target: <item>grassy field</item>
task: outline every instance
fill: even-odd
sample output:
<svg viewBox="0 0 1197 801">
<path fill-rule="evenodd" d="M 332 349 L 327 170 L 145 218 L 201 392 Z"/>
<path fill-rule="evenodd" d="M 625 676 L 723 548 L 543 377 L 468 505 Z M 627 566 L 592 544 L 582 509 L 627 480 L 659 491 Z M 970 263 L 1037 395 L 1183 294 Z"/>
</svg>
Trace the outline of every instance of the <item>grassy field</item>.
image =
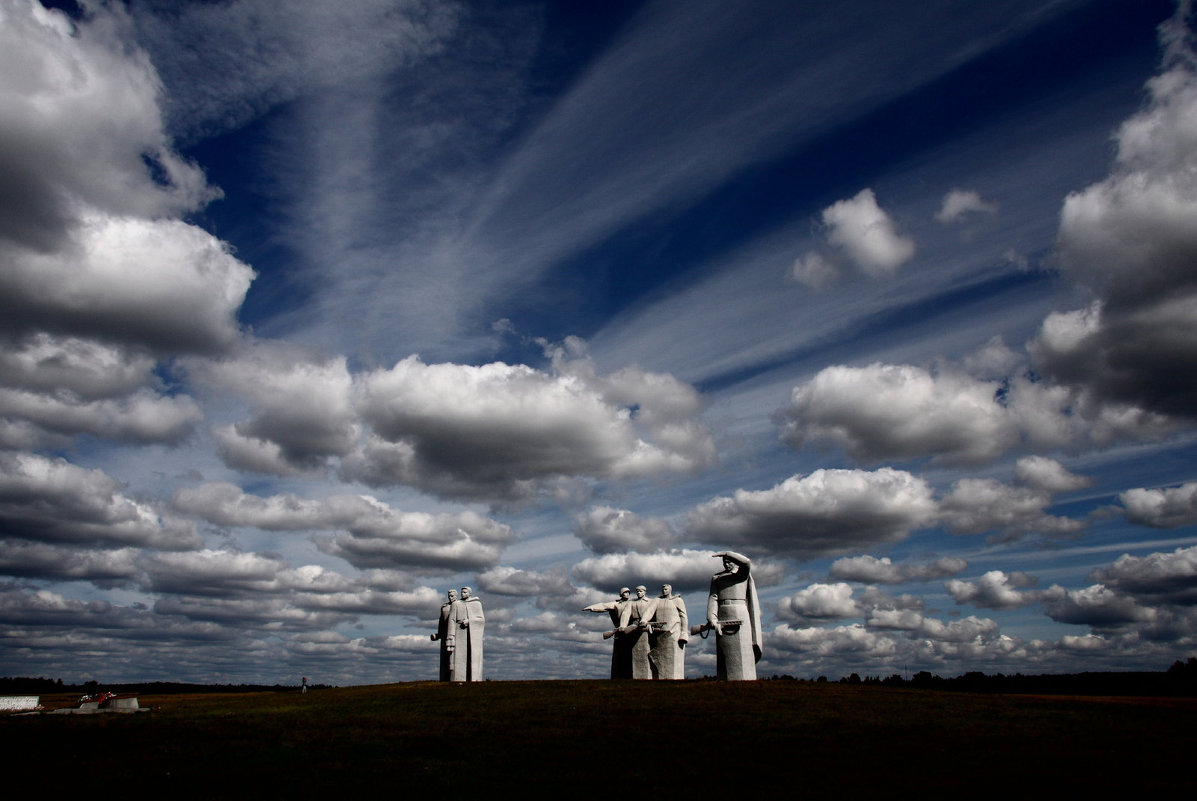
<svg viewBox="0 0 1197 801">
<path fill-rule="evenodd" d="M 784 681 L 741 683 L 683 682 L 540 681 L 463 684 L 411 683 L 291 693 L 141 696 L 154 712 L 132 715 L 0 717 L 5 769 L 0 788 L 30 793 L 119 783 L 121 798 L 295 798 L 367 792 L 395 795 L 450 793 L 499 798 L 508 791 L 590 798 L 648 794 L 670 798 L 736 797 L 750 788 L 785 791 L 786 797 L 829 798 L 924 795 L 946 790 L 1019 796 L 1040 791 L 1179 791 L 1189 798 L 1197 785 L 1191 761 L 1197 741 L 1197 700 L 1182 699 L 1001 696 Z"/>
</svg>

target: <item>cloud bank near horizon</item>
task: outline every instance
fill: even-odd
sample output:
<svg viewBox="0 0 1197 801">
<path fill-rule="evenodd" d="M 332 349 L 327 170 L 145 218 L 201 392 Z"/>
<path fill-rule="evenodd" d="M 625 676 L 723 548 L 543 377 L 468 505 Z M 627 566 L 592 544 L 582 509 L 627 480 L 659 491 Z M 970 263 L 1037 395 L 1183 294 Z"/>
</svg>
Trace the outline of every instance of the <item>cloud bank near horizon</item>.
<svg viewBox="0 0 1197 801">
<path fill-rule="evenodd" d="M 88 5 L 73 16 L 24 0 L 0 7 L 0 157 L 0 613 L 9 673 L 274 681 L 293 672 L 345 683 L 431 676 L 436 652 L 427 639 L 446 586 L 474 585 L 485 595 L 496 677 L 553 674 L 526 653 L 569 654 L 569 675 L 603 675 L 607 652 L 583 607 L 627 585 L 672 583 L 700 615 L 718 550 L 748 553 L 769 613 L 764 673 L 880 672 L 902 663 L 937 671 L 1163 665 L 1192 648 L 1197 513 L 1191 467 L 1197 244 L 1197 71 L 1187 2 L 1159 27 L 1163 58 L 1155 74 L 1125 75 L 1121 115 L 1097 133 L 1014 103 L 987 109 L 974 129 L 935 106 L 947 146 L 934 155 L 896 135 L 863 163 L 835 141 L 976 78 L 978 67 L 1089 13 L 1083 2 L 1047 11 L 1021 0 L 965 11 L 951 34 L 931 25 L 941 4 L 881 13 L 769 2 L 752 11 L 705 3 L 611 13 L 601 34 L 562 11 L 477 9 L 450 3 L 363 3 L 333 11 L 285 10 L 255 0 L 173 9 L 168 4 Z M 1065 142 L 1114 139 L 1113 162 L 1062 159 L 1032 204 L 1011 194 L 1035 169 L 986 143 L 988 126 L 1025 125 Z M 1096 111 L 1107 80 L 1059 76 L 1068 109 Z M 761 164 L 788 176 L 817 156 L 831 166 L 802 189 L 760 182 Z M 584 46 L 569 54 L 539 48 L 566 32 Z M 791 35 L 810 47 L 764 47 Z M 1052 272 L 1021 267 L 1029 251 Z M 1021 291 L 1040 296 L 1032 318 Z"/>
</svg>

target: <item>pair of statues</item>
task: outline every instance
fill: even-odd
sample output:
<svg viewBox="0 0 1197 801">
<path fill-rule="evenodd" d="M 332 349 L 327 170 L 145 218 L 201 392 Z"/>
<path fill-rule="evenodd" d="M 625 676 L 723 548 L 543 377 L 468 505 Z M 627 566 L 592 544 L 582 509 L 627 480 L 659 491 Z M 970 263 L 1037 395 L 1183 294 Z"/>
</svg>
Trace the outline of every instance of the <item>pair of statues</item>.
<svg viewBox="0 0 1197 801">
<path fill-rule="evenodd" d="M 609 613 L 617 628 L 604 634 L 604 638 L 615 637 L 610 678 L 659 679 L 684 679 L 684 651 L 690 634 L 706 638 L 712 630 L 716 633 L 717 677 L 723 680 L 755 680 L 762 642 L 759 604 L 749 558 L 735 552 L 727 551 L 714 555 L 723 560 L 723 570 L 712 577 L 708 597 L 705 624 L 689 627 L 685 605 L 680 596 L 673 595 L 671 585 L 664 584 L 660 598 L 647 600 L 645 586 L 636 587 L 637 599 L 631 600 L 629 588 L 621 588 L 619 600 L 587 606 L 584 611 Z"/>
<path fill-rule="evenodd" d="M 636 599 L 632 601 L 630 588 L 621 588 L 619 600 L 589 605 L 584 611 L 609 613 L 615 629 L 604 634 L 605 638 L 615 638 L 611 666 L 611 678 L 657 679 L 672 680 L 684 678 L 684 654 L 689 635 L 688 617 L 684 601 L 680 596 L 673 594 L 671 585 L 663 584 L 659 598 L 649 599 L 644 585 L 636 587 Z"/>
<path fill-rule="evenodd" d="M 452 589 L 447 592 L 447 601 L 441 608 L 438 632 L 430 636 L 433 641 L 440 641 L 440 681 L 462 682 L 483 680 L 483 642 L 485 619 L 480 599 L 473 595 L 470 587 L 462 587 L 460 595 Z"/>
</svg>

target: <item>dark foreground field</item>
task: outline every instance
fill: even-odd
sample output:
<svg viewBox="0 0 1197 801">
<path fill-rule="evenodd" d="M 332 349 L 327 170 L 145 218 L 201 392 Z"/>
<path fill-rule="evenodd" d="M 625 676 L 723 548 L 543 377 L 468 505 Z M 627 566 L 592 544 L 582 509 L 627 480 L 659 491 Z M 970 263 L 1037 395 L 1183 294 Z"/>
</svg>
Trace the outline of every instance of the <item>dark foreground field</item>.
<svg viewBox="0 0 1197 801">
<path fill-rule="evenodd" d="M 290 693 L 141 696 L 154 712 L 131 715 L 0 717 L 4 794 L 115 791 L 118 797 L 193 798 L 353 798 L 362 791 L 393 797 L 503 798 L 511 790 L 532 797 L 741 799 L 751 789 L 781 790 L 785 798 L 928 797 L 947 790 L 989 795 L 1033 796 L 1044 790 L 1176 792 L 1187 798 L 1197 786 L 1192 759 L 1197 741 L 1197 701 L 1184 699 L 1000 696 L 783 681 L 652 683 L 543 681 L 453 685 L 414 683 Z"/>
</svg>

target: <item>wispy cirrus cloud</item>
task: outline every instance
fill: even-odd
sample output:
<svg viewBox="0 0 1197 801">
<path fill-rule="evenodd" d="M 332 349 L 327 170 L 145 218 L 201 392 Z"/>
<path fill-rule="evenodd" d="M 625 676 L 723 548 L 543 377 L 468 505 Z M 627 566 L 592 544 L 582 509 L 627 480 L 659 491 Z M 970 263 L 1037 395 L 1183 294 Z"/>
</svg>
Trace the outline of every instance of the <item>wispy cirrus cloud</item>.
<svg viewBox="0 0 1197 801">
<path fill-rule="evenodd" d="M 935 219 L 942 223 L 955 223 L 971 214 L 994 214 L 997 210 L 997 205 L 983 199 L 979 193 L 974 190 L 953 189 L 944 196 L 941 208 L 935 215 Z"/>
</svg>

